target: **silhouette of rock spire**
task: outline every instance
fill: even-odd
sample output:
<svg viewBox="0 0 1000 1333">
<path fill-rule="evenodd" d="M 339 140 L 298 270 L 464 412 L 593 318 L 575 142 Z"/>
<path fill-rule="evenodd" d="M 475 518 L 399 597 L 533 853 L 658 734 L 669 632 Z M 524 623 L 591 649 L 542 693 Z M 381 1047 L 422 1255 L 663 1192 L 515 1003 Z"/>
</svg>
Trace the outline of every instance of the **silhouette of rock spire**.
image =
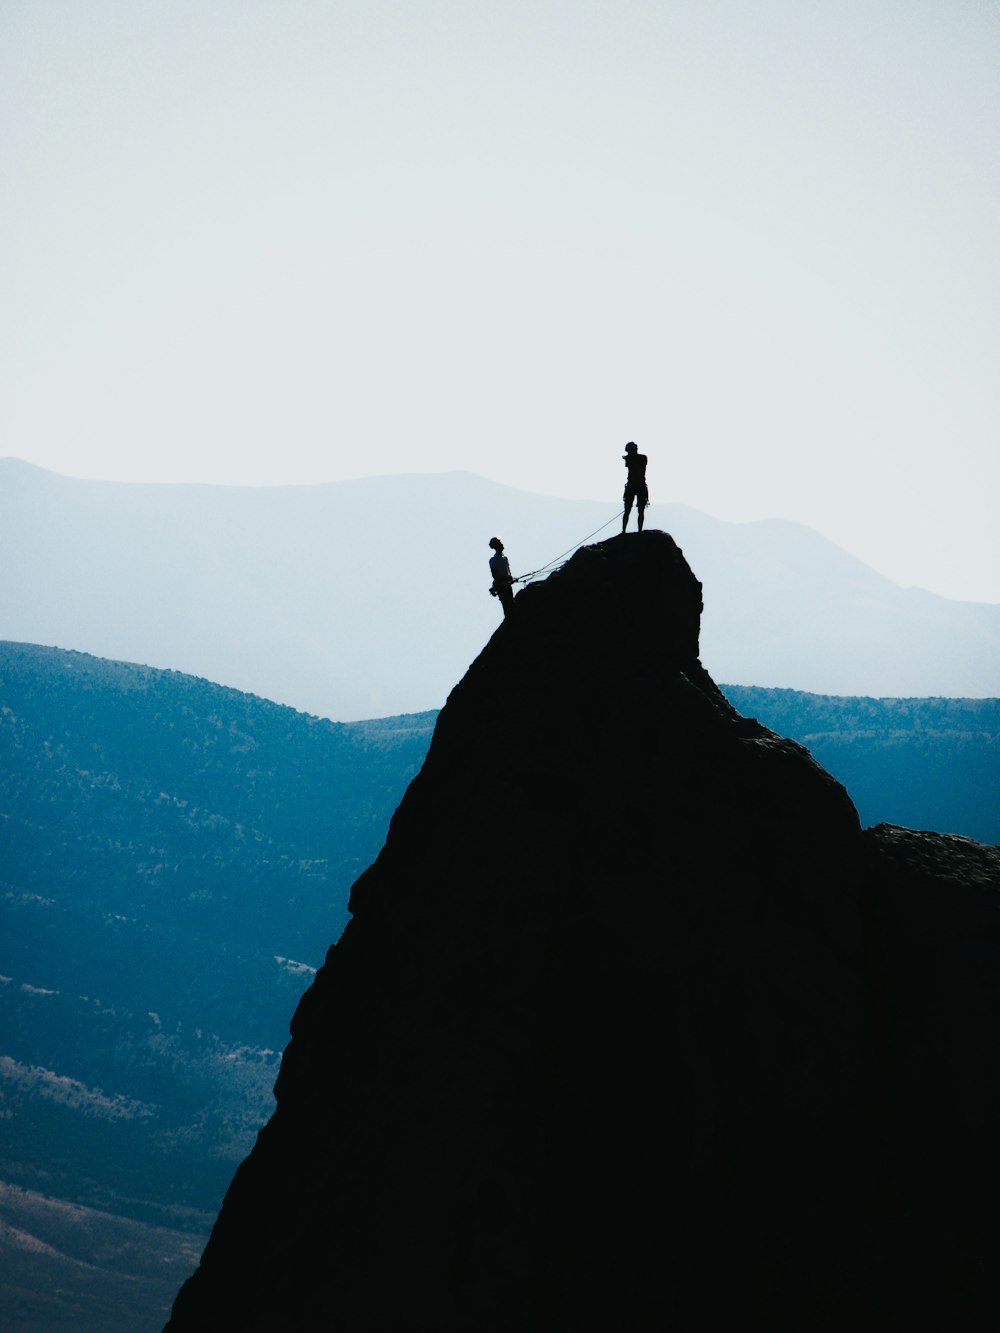
<svg viewBox="0 0 1000 1333">
<path fill-rule="evenodd" d="M 881 827 L 863 833 L 847 793 L 799 746 L 731 708 L 697 659 L 702 590 L 670 536 L 649 530 L 582 549 L 550 579 L 527 588 L 442 709 L 425 763 L 397 809 L 382 853 L 353 886 L 350 923 L 298 1007 L 276 1088 L 277 1110 L 234 1180 L 199 1269 L 178 1296 L 170 1331 L 225 1327 L 381 1330 L 898 1327 L 955 1326 L 959 1307 L 980 1315 L 995 1302 L 998 1064 L 992 1030 L 1000 996 L 1000 852 L 962 840 Z"/>
</svg>

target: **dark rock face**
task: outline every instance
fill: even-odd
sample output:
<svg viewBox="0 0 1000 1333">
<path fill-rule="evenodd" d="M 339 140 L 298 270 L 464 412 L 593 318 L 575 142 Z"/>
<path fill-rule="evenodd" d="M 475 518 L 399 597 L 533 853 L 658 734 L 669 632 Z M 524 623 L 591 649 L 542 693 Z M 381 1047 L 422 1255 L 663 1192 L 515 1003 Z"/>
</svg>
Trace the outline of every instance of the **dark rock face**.
<svg viewBox="0 0 1000 1333">
<path fill-rule="evenodd" d="M 200 1268 L 179 1295 L 169 1329 L 401 1330 L 840 1329 L 988 1326 L 995 1310 L 1000 1067 L 993 1030 L 1000 1007 L 1000 850 L 884 826 L 864 834 L 845 791 L 799 746 L 736 714 L 697 661 L 701 589 L 670 537 L 649 531 L 584 549 L 546 583 L 527 588 L 442 710 L 427 759 L 396 813 L 383 853 L 352 889 L 353 919 L 298 1008 L 276 1090 L 278 1109 L 235 1178 Z"/>
</svg>

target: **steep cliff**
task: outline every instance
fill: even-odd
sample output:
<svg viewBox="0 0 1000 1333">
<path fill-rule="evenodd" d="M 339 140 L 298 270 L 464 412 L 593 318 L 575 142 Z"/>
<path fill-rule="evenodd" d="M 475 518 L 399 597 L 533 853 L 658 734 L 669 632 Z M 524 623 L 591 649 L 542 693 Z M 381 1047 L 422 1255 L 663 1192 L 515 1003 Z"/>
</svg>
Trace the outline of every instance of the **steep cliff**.
<svg viewBox="0 0 1000 1333">
<path fill-rule="evenodd" d="M 586 548 L 543 584 L 527 588 L 441 711 L 427 758 L 396 813 L 383 852 L 352 889 L 352 920 L 296 1012 L 276 1089 L 278 1108 L 233 1182 L 199 1270 L 180 1292 L 169 1328 L 416 1330 L 815 1328 L 911 1328 L 939 1315 L 942 1327 L 981 1318 L 995 1300 L 1000 1069 L 992 1031 L 1000 1005 L 1000 852 L 961 840 L 885 827 L 863 833 L 847 793 L 799 747 L 735 712 L 697 661 L 701 588 L 669 536 L 651 531 Z"/>
</svg>

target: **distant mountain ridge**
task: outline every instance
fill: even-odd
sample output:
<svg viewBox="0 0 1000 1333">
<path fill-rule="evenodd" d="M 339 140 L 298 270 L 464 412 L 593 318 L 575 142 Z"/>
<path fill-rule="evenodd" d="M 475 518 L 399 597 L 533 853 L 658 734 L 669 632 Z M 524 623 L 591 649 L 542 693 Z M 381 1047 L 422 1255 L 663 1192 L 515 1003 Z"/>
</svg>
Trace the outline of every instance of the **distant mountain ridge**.
<svg viewBox="0 0 1000 1333">
<path fill-rule="evenodd" d="M 181 670 L 330 718 L 355 719 L 436 709 L 497 626 L 498 608 L 488 594 L 488 538 L 501 535 L 516 574 L 543 565 L 607 522 L 614 533 L 619 502 L 571 502 L 517 491 L 466 473 L 375 478 L 313 487 L 253 488 L 136 485 L 73 480 L 9 459 L 0 461 L 0 636 Z M 701 643 L 704 659 L 717 679 L 842 696 L 1000 696 L 1000 606 L 955 602 L 915 589 L 901 589 L 807 527 L 786 521 L 726 524 L 681 505 L 653 503 L 647 524 L 673 533 L 707 591 Z"/>
</svg>

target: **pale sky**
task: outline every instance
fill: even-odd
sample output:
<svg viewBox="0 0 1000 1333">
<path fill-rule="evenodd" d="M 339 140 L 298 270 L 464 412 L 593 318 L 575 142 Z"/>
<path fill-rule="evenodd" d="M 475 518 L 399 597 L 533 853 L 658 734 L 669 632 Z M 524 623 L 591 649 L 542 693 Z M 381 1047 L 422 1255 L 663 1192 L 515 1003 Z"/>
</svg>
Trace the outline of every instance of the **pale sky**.
<svg viewBox="0 0 1000 1333">
<path fill-rule="evenodd" d="M 384 473 L 468 470 L 526 490 L 620 504 L 623 443 L 634 438 L 648 455 L 651 495 L 734 521 L 780 516 L 812 526 L 895 580 L 954 597 L 1000 602 L 1000 355 L 1000 4 L 993 0 L 106 0 L 5 0 L 0 9 L 0 424 L 0 451 L 73 476 L 132 481 L 273 484 L 324 482 Z"/>
</svg>

